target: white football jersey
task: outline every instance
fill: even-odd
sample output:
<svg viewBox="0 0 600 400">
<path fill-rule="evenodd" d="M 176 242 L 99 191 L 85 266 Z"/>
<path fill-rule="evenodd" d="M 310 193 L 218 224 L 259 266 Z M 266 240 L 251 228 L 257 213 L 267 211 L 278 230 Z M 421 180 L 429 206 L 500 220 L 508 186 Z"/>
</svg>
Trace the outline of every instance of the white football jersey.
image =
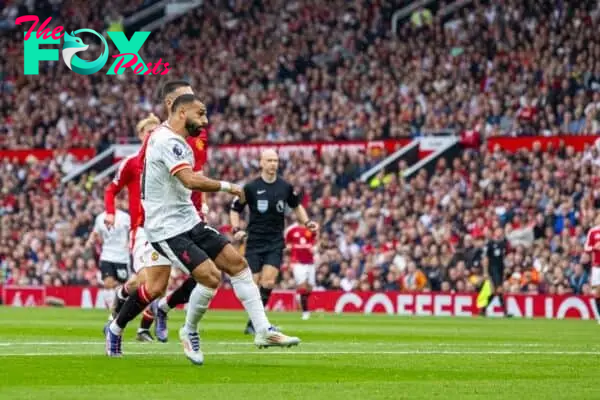
<svg viewBox="0 0 600 400">
<path fill-rule="evenodd" d="M 142 175 L 142 203 L 145 214 L 144 228 L 150 242 L 159 242 L 190 230 L 201 221 L 191 199 L 191 190 L 187 189 L 178 178 L 174 176 L 177 172 L 184 168 L 191 168 L 194 164 L 194 158 L 193 151 L 182 137 L 174 133 L 167 125 L 163 124 L 151 134 L 146 150 L 144 168 Z"/>
<path fill-rule="evenodd" d="M 116 209 L 115 220 L 114 226 L 108 229 L 105 224 L 106 212 L 103 212 L 96 217 L 93 231 L 102 237 L 102 251 L 100 256 L 100 260 L 116 263 L 129 264 L 129 232 L 131 223 L 129 214 L 121 210 Z"/>
</svg>

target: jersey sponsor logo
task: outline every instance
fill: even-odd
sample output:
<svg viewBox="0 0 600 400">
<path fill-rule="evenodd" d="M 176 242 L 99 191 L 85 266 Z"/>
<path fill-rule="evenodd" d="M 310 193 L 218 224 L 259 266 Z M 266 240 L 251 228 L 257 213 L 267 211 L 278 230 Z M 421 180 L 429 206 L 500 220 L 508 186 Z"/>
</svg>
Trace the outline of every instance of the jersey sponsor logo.
<svg viewBox="0 0 600 400">
<path fill-rule="evenodd" d="M 257 195 L 260 195 L 266 193 L 266 190 L 258 190 L 257 193 Z"/>
<path fill-rule="evenodd" d="M 279 213 L 283 213 L 285 209 L 285 206 L 283 200 L 279 200 L 276 204 L 276 208 Z"/>
<path fill-rule="evenodd" d="M 269 205 L 269 201 L 267 200 L 257 200 L 257 210 L 261 213 L 265 213 L 268 209 Z"/>
<path fill-rule="evenodd" d="M 184 152 L 183 148 L 179 144 L 175 144 L 172 150 L 177 160 L 183 160 L 184 158 Z"/>
</svg>

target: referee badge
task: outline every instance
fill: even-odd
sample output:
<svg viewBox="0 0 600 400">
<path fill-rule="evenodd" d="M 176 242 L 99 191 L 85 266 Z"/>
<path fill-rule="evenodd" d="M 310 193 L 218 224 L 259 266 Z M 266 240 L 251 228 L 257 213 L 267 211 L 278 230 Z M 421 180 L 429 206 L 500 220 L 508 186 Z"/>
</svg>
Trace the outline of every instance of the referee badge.
<svg viewBox="0 0 600 400">
<path fill-rule="evenodd" d="M 285 209 L 285 206 L 283 200 L 279 200 L 276 205 L 276 208 L 279 213 L 283 213 Z"/>
<path fill-rule="evenodd" d="M 268 210 L 269 204 L 268 200 L 257 200 L 257 209 L 260 213 L 264 213 Z"/>
</svg>

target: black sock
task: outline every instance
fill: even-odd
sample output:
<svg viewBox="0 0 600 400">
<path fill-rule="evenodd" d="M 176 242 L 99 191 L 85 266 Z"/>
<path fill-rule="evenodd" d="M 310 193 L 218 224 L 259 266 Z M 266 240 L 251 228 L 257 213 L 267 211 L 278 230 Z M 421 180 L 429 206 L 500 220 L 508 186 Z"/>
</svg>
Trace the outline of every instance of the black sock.
<svg viewBox="0 0 600 400">
<path fill-rule="evenodd" d="M 128 297 L 129 296 L 124 287 L 125 286 L 121 286 L 116 290 L 116 294 L 114 302 L 113 307 L 112 313 L 113 319 L 119 314 Z"/>
<path fill-rule="evenodd" d="M 271 288 L 265 288 L 261 286 L 258 288 L 260 289 L 260 293 L 263 304 L 266 308 L 266 306 L 270 297 L 271 293 L 273 289 Z"/>
<path fill-rule="evenodd" d="M 301 307 L 303 312 L 307 312 L 308 310 L 308 299 L 310 294 L 308 293 L 303 293 L 300 295 L 300 299 Z"/>
<path fill-rule="evenodd" d="M 486 306 L 483 308 L 487 309 L 491 303 L 495 295 L 496 294 L 493 294 L 489 295 Z"/>
<path fill-rule="evenodd" d="M 597 317 L 600 321 L 600 297 L 596 297 L 595 299 L 596 311 L 598 317 Z"/>
<path fill-rule="evenodd" d="M 148 294 L 143 284 L 134 293 L 129 296 L 115 320 L 117 326 L 124 329 L 128 323 L 139 315 L 148 305 L 152 300 Z"/>
<path fill-rule="evenodd" d="M 140 329 L 145 330 L 149 330 L 154 320 L 154 318 L 149 309 L 150 308 L 147 308 L 142 315 L 142 318 L 140 324 Z"/>
<path fill-rule="evenodd" d="M 185 304 L 189 301 L 190 295 L 193 290 L 197 284 L 194 278 L 190 276 L 183 284 L 172 293 L 171 293 L 167 299 L 167 305 L 172 309 L 179 305 Z"/>
<path fill-rule="evenodd" d="M 504 313 L 505 315 L 506 313 L 506 308 L 504 298 L 502 293 L 498 294 L 500 304 Z"/>
</svg>

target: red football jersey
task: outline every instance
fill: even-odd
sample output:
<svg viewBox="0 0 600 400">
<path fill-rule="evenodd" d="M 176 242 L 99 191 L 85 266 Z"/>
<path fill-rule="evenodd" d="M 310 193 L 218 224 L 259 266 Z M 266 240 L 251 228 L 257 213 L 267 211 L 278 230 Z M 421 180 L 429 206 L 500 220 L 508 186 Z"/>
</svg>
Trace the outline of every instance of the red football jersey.
<svg viewBox="0 0 600 400">
<path fill-rule="evenodd" d="M 189 146 L 192 148 L 194 156 L 195 164 L 193 167 L 193 171 L 202 171 L 204 165 L 207 159 L 207 149 L 208 139 L 205 129 L 199 136 L 195 137 L 190 136 L 186 139 Z M 192 201 L 199 212 L 201 212 L 202 208 L 202 192 L 194 191 L 192 194 Z"/>
<path fill-rule="evenodd" d="M 141 200 L 141 195 L 140 180 L 142 165 L 138 154 L 127 156 L 121 163 L 114 179 L 105 189 L 105 209 L 107 214 L 115 214 L 115 199 L 118 193 L 125 187 L 127 187 L 129 199 L 129 211 L 131 222 L 131 232 L 135 232 L 137 228 L 142 225 L 143 220 Z"/>
<path fill-rule="evenodd" d="M 600 267 L 600 250 L 594 250 L 594 246 L 600 242 L 600 226 L 596 226 L 591 229 L 588 233 L 586 241 L 584 251 L 592 253 L 592 265 L 596 267 Z"/>
<path fill-rule="evenodd" d="M 314 255 L 313 250 L 316 243 L 316 234 L 312 232 L 307 228 L 301 225 L 293 224 L 286 230 L 285 239 L 286 244 L 291 246 L 290 263 L 308 264 L 309 265 L 314 264 Z"/>
</svg>

